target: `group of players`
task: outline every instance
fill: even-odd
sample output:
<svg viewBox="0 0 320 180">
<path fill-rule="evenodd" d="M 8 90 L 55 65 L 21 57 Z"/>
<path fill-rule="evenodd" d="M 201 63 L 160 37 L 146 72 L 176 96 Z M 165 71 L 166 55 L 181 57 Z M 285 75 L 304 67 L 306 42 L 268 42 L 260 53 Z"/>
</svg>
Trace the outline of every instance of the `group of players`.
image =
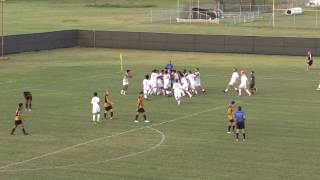
<svg viewBox="0 0 320 180">
<path fill-rule="evenodd" d="M 197 95 L 199 90 L 206 94 L 205 89 L 201 85 L 200 73 L 199 68 L 196 68 L 192 71 L 182 70 L 184 71 L 179 71 L 172 69 L 167 68 L 163 70 L 154 69 L 150 75 L 145 75 L 145 78 L 142 83 L 143 87 L 144 99 L 149 100 L 150 95 L 157 95 L 170 96 L 174 95 L 178 105 L 182 104 L 181 103 L 181 98 L 187 94 L 190 98 L 194 95 Z"/>
<path fill-rule="evenodd" d="M 254 71 L 251 71 L 249 77 L 249 79 L 243 70 L 240 71 L 240 76 L 237 69 L 238 68 L 233 68 L 233 71 L 229 82 L 226 88 L 223 92 L 226 93 L 233 88 L 234 88 L 235 91 L 238 91 L 238 96 L 242 96 L 242 91 L 246 92 L 249 96 L 250 96 L 256 93 L 257 92 L 255 75 Z"/>
</svg>

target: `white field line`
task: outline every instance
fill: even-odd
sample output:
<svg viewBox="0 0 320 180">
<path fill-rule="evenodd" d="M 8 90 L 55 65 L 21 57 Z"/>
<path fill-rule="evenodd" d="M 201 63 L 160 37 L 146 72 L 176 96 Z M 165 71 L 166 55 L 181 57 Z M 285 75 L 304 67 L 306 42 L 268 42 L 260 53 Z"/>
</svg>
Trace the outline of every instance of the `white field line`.
<svg viewBox="0 0 320 180">
<path fill-rule="evenodd" d="M 0 172 L 8 172 L 27 171 L 45 170 L 52 169 L 62 169 L 70 167 L 77 166 L 87 165 L 104 163 L 112 161 L 115 161 L 131 157 L 139 155 L 153 150 L 156 149 L 161 146 L 164 142 L 166 138 L 165 134 L 161 131 L 157 129 L 147 126 L 142 127 L 144 128 L 139 128 L 142 129 L 147 128 L 152 130 L 156 132 L 161 135 L 161 137 L 160 141 L 156 144 L 144 150 L 137 152 L 135 152 L 117 157 L 104 160 L 90 162 L 82 163 L 77 163 L 66 165 L 50 167 L 38 168 L 30 169 L 26 169 L 8 170 L 0 170 Z"/>
<path fill-rule="evenodd" d="M 0 172 L 6 172 L 10 170 L 5 170 L 6 168 L 22 164 L 32 161 L 40 159 L 63 152 L 79 147 L 85 145 L 95 142 L 99 141 L 118 136 L 123 135 L 128 133 L 133 132 L 147 128 L 150 128 L 164 124 L 174 122 L 179 120 L 188 118 L 194 116 L 213 111 L 226 107 L 224 104 L 223 106 L 219 106 L 202 111 L 184 116 L 183 116 L 166 121 L 165 121 L 158 123 L 153 124 L 148 126 L 143 126 L 139 128 L 135 128 L 125 131 L 111 135 L 98 138 L 94 139 L 81 143 L 64 148 L 56 151 L 50 152 L 45 154 L 21 161 L 8 164 L 0 167 Z M 32 170 L 38 170 L 36 169 L 29 169 Z M 15 170 L 17 171 L 19 171 L 20 170 Z M 11 170 L 11 171 L 15 171 L 13 170 Z"/>
</svg>

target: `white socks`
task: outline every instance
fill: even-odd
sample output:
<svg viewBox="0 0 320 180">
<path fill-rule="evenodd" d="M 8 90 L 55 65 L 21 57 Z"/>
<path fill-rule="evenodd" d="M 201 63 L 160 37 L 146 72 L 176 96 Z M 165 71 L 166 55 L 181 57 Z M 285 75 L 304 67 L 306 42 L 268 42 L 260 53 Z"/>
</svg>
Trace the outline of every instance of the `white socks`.
<svg viewBox="0 0 320 180">
<path fill-rule="evenodd" d="M 100 122 L 100 114 L 95 115 L 91 116 L 93 117 L 93 122 L 97 122 L 95 121 Z"/>
</svg>

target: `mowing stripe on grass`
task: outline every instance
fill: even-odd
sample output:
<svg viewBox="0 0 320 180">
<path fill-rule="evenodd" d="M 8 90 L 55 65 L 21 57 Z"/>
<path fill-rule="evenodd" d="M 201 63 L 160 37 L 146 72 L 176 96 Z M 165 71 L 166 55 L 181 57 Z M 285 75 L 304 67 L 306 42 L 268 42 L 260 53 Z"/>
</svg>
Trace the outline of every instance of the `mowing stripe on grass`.
<svg viewBox="0 0 320 180">
<path fill-rule="evenodd" d="M 81 143 L 74 145 L 55 151 L 51 152 L 25 160 L 8 164 L 0 167 L 0 172 L 13 171 L 20 171 L 18 170 L 2 170 L 13 166 L 14 166 L 26 163 L 32 161 L 40 159 L 57 154 L 63 152 L 79 147 L 85 145 L 95 142 L 103 140 L 122 135 L 140 130 L 147 128 L 150 128 L 164 124 L 170 123 L 173 122 L 191 117 L 216 110 L 227 107 L 224 105 L 220 105 L 222 106 L 219 106 L 212 108 L 199 112 L 176 118 L 158 123 L 152 124 L 148 126 L 144 126 L 137 128 L 135 128 L 125 131 L 111 135 L 98 138 L 94 139 Z M 28 169 L 31 170 L 38 170 L 36 169 Z M 46 169 L 51 169 L 49 168 L 48 168 Z"/>
</svg>

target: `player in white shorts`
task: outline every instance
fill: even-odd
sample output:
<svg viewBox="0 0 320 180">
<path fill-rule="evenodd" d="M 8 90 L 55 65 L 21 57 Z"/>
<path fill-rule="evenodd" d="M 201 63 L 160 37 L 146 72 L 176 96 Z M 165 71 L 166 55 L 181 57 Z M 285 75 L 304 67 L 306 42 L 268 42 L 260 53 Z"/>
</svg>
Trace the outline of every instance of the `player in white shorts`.
<svg viewBox="0 0 320 180">
<path fill-rule="evenodd" d="M 201 89 L 201 90 L 205 95 L 206 92 L 204 88 L 202 88 L 201 83 L 200 73 L 199 68 L 195 68 L 194 72 L 195 76 L 195 88 L 198 89 L 196 90 Z"/>
<path fill-rule="evenodd" d="M 246 90 L 245 91 L 250 97 L 251 95 L 251 93 L 247 87 L 248 81 L 248 79 L 243 70 L 242 72 L 241 70 L 240 75 L 241 75 L 240 80 L 239 90 L 238 88 L 239 92 L 239 94 L 237 95 L 241 96 L 242 94 L 242 90 Z"/>
<path fill-rule="evenodd" d="M 132 77 L 131 72 L 132 71 L 128 69 L 127 71 L 126 69 L 126 73 L 123 75 L 122 86 L 121 95 L 126 95 L 126 93 L 128 89 L 129 82 L 129 78 L 130 78 Z"/>
<path fill-rule="evenodd" d="M 151 88 L 151 94 L 156 95 L 157 91 L 157 80 L 159 75 L 158 74 L 157 70 L 155 70 L 157 69 L 153 70 L 150 76 L 150 81 L 152 90 Z"/>
<path fill-rule="evenodd" d="M 173 85 L 174 96 L 176 100 L 178 105 L 182 104 L 181 103 L 181 99 L 183 91 L 182 88 L 181 84 L 177 81 L 179 80 L 176 80 L 176 81 Z"/>
<path fill-rule="evenodd" d="M 160 95 L 162 92 L 162 95 L 165 95 L 164 89 L 163 76 L 164 70 L 162 70 L 159 74 L 157 81 L 158 93 L 157 95 Z"/>
<path fill-rule="evenodd" d="M 164 75 L 163 76 L 164 87 L 165 95 L 169 95 L 170 93 L 171 86 L 170 79 L 171 77 L 169 73 L 167 72 L 169 71 L 165 71 Z"/>
<path fill-rule="evenodd" d="M 236 91 L 237 89 L 237 83 L 239 78 L 239 74 L 236 68 L 233 68 L 233 72 L 232 74 L 229 82 L 226 89 L 224 91 L 226 94 L 233 86 Z"/>
<path fill-rule="evenodd" d="M 183 91 L 187 94 L 188 94 L 188 95 L 191 99 L 192 95 L 189 91 L 189 85 L 188 81 L 185 76 L 181 73 L 181 83 Z"/>
<path fill-rule="evenodd" d="M 144 99 L 150 100 L 148 98 L 148 97 L 151 93 L 152 89 L 151 84 L 149 79 L 149 75 L 146 75 L 144 80 L 143 81 L 143 85 Z"/>
<path fill-rule="evenodd" d="M 97 92 L 94 92 L 94 95 L 91 100 L 92 108 L 93 122 L 99 122 L 100 120 L 100 98 L 98 96 Z"/>
<path fill-rule="evenodd" d="M 186 78 L 187 78 L 190 84 L 190 89 L 192 93 L 197 94 L 198 93 L 196 89 L 195 88 L 195 83 L 196 85 L 195 78 L 195 74 L 193 74 L 190 70 L 189 73 Z"/>
</svg>

